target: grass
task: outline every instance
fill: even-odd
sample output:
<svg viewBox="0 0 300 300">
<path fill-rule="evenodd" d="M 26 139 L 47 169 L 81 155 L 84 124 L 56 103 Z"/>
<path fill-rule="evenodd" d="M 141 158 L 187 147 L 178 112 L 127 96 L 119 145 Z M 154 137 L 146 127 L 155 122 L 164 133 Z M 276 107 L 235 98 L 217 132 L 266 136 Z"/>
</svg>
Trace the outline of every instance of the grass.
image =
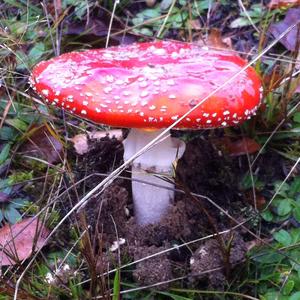
<svg viewBox="0 0 300 300">
<path fill-rule="evenodd" d="M 96 299 L 121 299 L 152 299 L 232 299 L 293 300 L 300 299 L 300 247 L 300 184 L 299 165 L 300 149 L 299 142 L 300 128 L 299 95 L 295 93 L 299 60 L 294 52 L 289 52 L 276 44 L 271 53 L 262 52 L 272 43 L 268 39 L 267 28 L 273 22 L 281 20 L 286 15 L 286 10 L 278 9 L 270 11 L 265 7 L 257 4 L 244 5 L 241 1 L 234 3 L 230 1 L 163 1 L 151 7 L 125 0 L 117 2 L 109 1 L 96 2 L 92 1 L 58 0 L 52 3 L 43 2 L 5 0 L 0 5 L 0 112 L 0 191 L 9 201 L 1 203 L 0 222 L 13 224 L 22 218 L 35 215 L 44 220 L 51 233 L 48 245 L 23 263 L 8 267 L 2 267 L 0 299 Z M 256 117 L 237 129 L 229 129 L 224 133 L 231 137 L 247 136 L 257 141 L 262 147 L 256 155 L 248 155 L 246 162 L 240 159 L 244 172 L 240 192 L 249 195 L 255 204 L 240 212 L 246 217 L 242 222 L 208 197 L 200 198 L 209 201 L 221 213 L 232 219 L 233 228 L 241 228 L 249 232 L 249 251 L 241 267 L 243 271 L 240 277 L 228 278 L 223 291 L 215 291 L 202 282 L 191 285 L 186 275 L 173 279 L 170 290 L 162 291 L 158 288 L 165 282 L 157 282 L 150 286 L 139 286 L 132 278 L 132 270 L 137 263 L 161 256 L 162 252 L 133 261 L 124 260 L 122 250 L 109 270 L 103 269 L 99 273 L 97 262 L 104 259 L 102 252 L 104 247 L 101 232 L 92 230 L 84 210 L 77 213 L 76 207 L 90 197 L 90 185 L 87 176 L 78 184 L 76 173 L 80 159 L 73 154 L 69 139 L 76 134 L 102 128 L 45 106 L 28 87 L 28 76 L 32 67 L 38 62 L 67 51 L 95 47 L 104 47 L 108 42 L 173 38 L 188 41 L 201 41 L 207 39 L 209 30 L 217 26 L 232 38 L 252 32 L 253 41 L 257 47 L 254 52 L 262 55 L 256 63 L 256 68 L 264 80 L 264 103 Z M 263 157 L 277 153 L 286 175 L 263 172 L 265 166 Z M 211 239 L 215 235 L 208 235 L 193 241 L 185 241 L 164 251 L 168 253 L 180 248 L 193 247 L 202 241 Z M 225 14 L 229 6 L 231 13 L 226 21 L 222 15 L 218 17 L 218 10 Z M 42 153 L 34 154 L 32 144 L 36 144 L 42 149 Z M 46 132 L 46 138 L 38 135 L 41 128 Z M 84 25 L 90 22 L 96 26 L 92 29 Z M 259 199 L 263 199 L 262 204 L 257 203 Z"/>
</svg>

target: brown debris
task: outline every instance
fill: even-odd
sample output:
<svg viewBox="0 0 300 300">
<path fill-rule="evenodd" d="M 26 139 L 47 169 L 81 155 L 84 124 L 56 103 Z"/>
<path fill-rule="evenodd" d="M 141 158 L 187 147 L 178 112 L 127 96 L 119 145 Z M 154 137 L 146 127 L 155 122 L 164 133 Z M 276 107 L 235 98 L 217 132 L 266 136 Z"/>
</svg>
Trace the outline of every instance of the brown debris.
<svg viewBox="0 0 300 300">
<path fill-rule="evenodd" d="M 172 274 L 171 263 L 166 254 L 163 254 L 149 259 L 145 259 L 144 261 L 138 263 L 135 270 L 133 274 L 134 279 L 142 286 L 146 285 L 146 286 L 154 284 L 161 282 L 167 281 L 173 278 Z M 135 247 L 134 252 L 134 260 L 140 259 L 161 251 L 166 249 L 163 247 L 157 247 L 153 246 L 149 247 L 143 246 L 145 247 Z M 167 283 L 157 286 L 156 289 L 167 289 L 169 285 Z"/>
<path fill-rule="evenodd" d="M 225 263 L 223 259 L 223 255 L 219 242 L 215 239 L 211 239 L 203 244 L 195 251 L 190 260 L 190 267 L 191 271 L 190 273 L 192 281 L 201 280 L 207 278 L 210 285 L 214 288 L 222 288 L 226 282 L 226 277 L 224 271 Z M 247 248 L 246 244 L 243 239 L 238 233 L 234 233 L 233 238 L 231 235 L 223 236 L 225 240 L 225 244 L 231 242 L 229 257 L 229 262 L 232 267 L 237 264 L 243 261 L 247 252 Z M 221 268 L 212 272 L 204 273 L 210 270 L 216 269 L 217 268 Z"/>
</svg>

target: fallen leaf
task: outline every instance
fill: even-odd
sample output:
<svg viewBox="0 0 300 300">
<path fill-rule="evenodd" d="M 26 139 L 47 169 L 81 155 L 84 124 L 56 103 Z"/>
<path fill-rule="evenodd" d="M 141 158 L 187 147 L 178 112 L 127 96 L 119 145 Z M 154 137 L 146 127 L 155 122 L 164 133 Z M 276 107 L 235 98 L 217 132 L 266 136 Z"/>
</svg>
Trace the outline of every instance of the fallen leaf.
<svg viewBox="0 0 300 300">
<path fill-rule="evenodd" d="M 274 9 L 281 8 L 279 9 L 285 8 L 299 6 L 300 4 L 300 0 L 271 0 L 269 4 L 268 3 L 268 8 L 273 9 Z"/>
<path fill-rule="evenodd" d="M 254 206 L 254 200 L 256 205 L 256 207 L 258 210 L 262 210 L 265 206 L 267 202 L 264 196 L 262 195 L 257 191 L 255 191 L 256 195 L 255 194 L 255 201 L 254 199 L 253 195 L 253 191 L 249 191 L 245 194 L 247 202 L 252 206 Z"/>
<path fill-rule="evenodd" d="M 105 44 L 109 29 L 108 25 L 112 16 L 107 12 L 98 7 L 94 9 L 94 13 L 89 16 L 89 18 L 83 17 L 75 22 L 72 18 L 68 19 L 64 22 L 64 34 L 67 35 L 76 37 L 76 43 L 80 42 L 90 44 L 92 43 L 94 47 L 103 48 Z M 130 44 L 136 41 L 136 37 L 128 32 L 124 33 L 123 30 L 127 27 L 120 20 L 119 18 L 114 18 L 113 23 L 111 28 L 110 41 L 110 45 Z M 74 50 L 72 45 L 68 45 L 68 50 Z"/>
<path fill-rule="evenodd" d="M 33 250 L 35 251 L 41 249 L 45 245 L 46 239 L 49 233 L 48 229 L 36 218 L 32 217 L 33 218 L 27 218 L 20 222 L 13 225 L 6 225 L 0 229 L 0 266 L 6 266 L 13 265 L 20 261 L 24 260 L 31 256 Z"/>
<path fill-rule="evenodd" d="M 224 144 L 226 149 L 230 156 L 239 156 L 243 155 L 256 153 L 261 147 L 256 141 L 250 138 L 246 137 L 245 137 L 235 141 L 232 141 L 229 139 L 224 140 Z"/>
<path fill-rule="evenodd" d="M 290 27 L 299 22 L 300 18 L 300 8 L 291 8 L 293 9 L 289 9 L 284 19 L 284 20 L 270 26 L 269 31 L 275 38 L 277 38 L 286 30 Z M 291 51 L 295 51 L 296 50 L 297 42 L 300 37 L 300 30 L 298 30 L 299 26 L 294 27 L 291 31 L 282 38 L 280 39 L 280 43 L 284 45 L 287 49 Z"/>
<path fill-rule="evenodd" d="M 44 160 L 51 164 L 57 163 L 61 162 L 61 158 L 63 153 L 63 146 L 61 142 L 58 137 L 56 137 L 54 132 L 50 132 L 46 125 L 43 125 L 39 127 L 32 127 L 27 135 L 29 135 L 28 140 L 24 143 L 20 149 L 22 153 L 31 156 L 43 159 Z"/>
</svg>

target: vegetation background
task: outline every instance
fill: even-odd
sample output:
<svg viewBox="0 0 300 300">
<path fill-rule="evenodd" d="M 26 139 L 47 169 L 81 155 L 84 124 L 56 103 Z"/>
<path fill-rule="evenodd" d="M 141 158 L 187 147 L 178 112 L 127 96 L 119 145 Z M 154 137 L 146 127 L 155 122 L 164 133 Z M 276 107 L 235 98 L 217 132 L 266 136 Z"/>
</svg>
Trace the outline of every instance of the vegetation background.
<svg viewBox="0 0 300 300">
<path fill-rule="evenodd" d="M 118 0 L 57 0 L 51 1 L 19 0 L 0 0 L 0 227 L 1 263 L 0 299 L 231 299 L 300 300 L 300 117 L 299 104 L 300 82 L 300 25 L 300 1 L 290 0 L 279 1 L 223 0 L 148 0 L 142 1 Z M 152 254 L 142 251 L 138 259 L 128 253 L 116 236 L 116 250 L 105 245 L 103 233 L 99 228 L 93 207 L 77 212 L 69 213 L 72 207 L 111 170 L 122 163 L 121 133 L 114 131 L 115 139 L 105 135 L 109 129 L 75 117 L 46 106 L 29 87 L 28 77 L 33 66 L 39 62 L 69 51 L 104 47 L 154 39 L 174 39 L 234 51 L 249 61 L 260 55 L 254 66 L 262 79 L 264 87 L 264 99 L 257 116 L 239 127 L 206 132 L 184 133 L 181 137 L 199 153 L 202 147 L 207 152 L 222 153 L 222 162 L 218 157 L 215 174 L 227 174 L 225 178 L 216 177 L 216 182 L 206 181 L 200 193 L 211 196 L 210 190 L 221 185 L 226 186 L 229 198 L 235 199 L 230 206 L 221 193 L 212 195 L 212 204 L 204 204 L 213 223 L 206 222 L 195 241 L 179 239 L 170 241 L 162 252 L 158 246 Z M 218 257 L 218 263 L 200 272 L 191 272 L 191 260 L 199 248 L 208 246 L 204 240 L 214 240 L 212 233 L 222 237 L 222 243 L 213 243 L 212 256 Z M 173 275 L 165 281 L 151 275 L 156 272 L 155 257 L 167 256 Z M 135 274 L 138 264 L 153 261 L 146 273 L 153 281 L 140 282 Z M 230 260 L 237 235 L 242 237 L 239 243 L 246 249 L 242 257 L 232 265 Z M 190 189 L 192 184 L 200 185 L 196 172 L 186 184 Z M 277 39 L 277 44 L 265 53 L 264 49 Z M 218 222 L 221 216 L 227 220 L 222 227 Z M 215 163 L 216 156 L 207 158 L 209 164 Z M 202 174 L 204 166 L 200 160 L 198 166 Z M 230 272 L 217 273 L 213 267 Z M 113 196 L 107 192 L 105 200 Z M 231 220 L 226 219 L 229 213 Z"/>
</svg>

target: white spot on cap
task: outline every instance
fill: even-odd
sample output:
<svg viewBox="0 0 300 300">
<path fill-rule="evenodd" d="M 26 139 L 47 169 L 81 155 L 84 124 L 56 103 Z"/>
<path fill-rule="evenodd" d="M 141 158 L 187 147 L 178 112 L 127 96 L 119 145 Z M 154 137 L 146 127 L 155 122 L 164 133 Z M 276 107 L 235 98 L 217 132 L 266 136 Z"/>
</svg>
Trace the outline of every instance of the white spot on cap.
<svg viewBox="0 0 300 300">
<path fill-rule="evenodd" d="M 151 105 L 149 108 L 149 110 L 155 110 L 156 108 L 156 106 L 155 105 Z"/>
<path fill-rule="evenodd" d="M 170 94 L 168 98 L 171 99 L 176 99 L 176 96 L 173 94 L 171 94 L 171 96 Z"/>
<path fill-rule="evenodd" d="M 174 84 L 175 86 L 175 81 L 173 79 L 169 79 L 168 81 L 167 79 L 167 85 L 173 86 Z"/>
<path fill-rule="evenodd" d="M 103 91 L 104 91 L 104 93 L 108 94 L 109 93 L 113 90 L 112 89 L 111 87 L 105 87 Z"/>
<path fill-rule="evenodd" d="M 148 83 L 145 81 L 141 81 L 139 84 L 139 86 L 143 88 L 148 86 Z"/>
<path fill-rule="evenodd" d="M 207 120 L 206 123 L 209 124 L 213 122 L 211 120 Z"/>
<path fill-rule="evenodd" d="M 114 81 L 114 77 L 111 75 L 106 75 L 106 81 L 110 83 L 112 83 Z"/>
<path fill-rule="evenodd" d="M 104 52 L 103 55 L 104 58 L 113 58 L 113 55 L 110 53 Z"/>
<path fill-rule="evenodd" d="M 93 96 L 93 94 L 89 92 L 85 92 L 85 95 L 89 97 L 92 96 Z"/>
<path fill-rule="evenodd" d="M 129 96 L 131 93 L 128 91 L 123 91 L 123 95 L 125 96 Z"/>
<path fill-rule="evenodd" d="M 88 105 L 88 101 L 84 101 L 81 103 L 85 106 L 87 106 Z"/>
<path fill-rule="evenodd" d="M 95 110 L 98 114 L 99 113 L 101 112 L 101 109 L 96 107 Z"/>
<path fill-rule="evenodd" d="M 163 55 L 166 54 L 166 50 L 162 48 L 157 48 L 159 49 L 155 49 L 153 52 L 153 54 L 159 55 Z"/>
<path fill-rule="evenodd" d="M 166 112 L 167 110 L 167 106 L 161 106 L 160 111 L 162 112 Z"/>
<path fill-rule="evenodd" d="M 45 89 L 43 89 L 42 92 L 43 95 L 48 96 L 49 94 L 49 90 Z"/>
<path fill-rule="evenodd" d="M 142 97 L 147 97 L 149 95 L 148 91 L 141 91 L 143 92 L 139 95 Z"/>
<path fill-rule="evenodd" d="M 181 48 L 179 51 L 180 56 L 181 55 L 184 55 L 186 51 L 184 48 Z"/>
<path fill-rule="evenodd" d="M 170 118 L 173 120 L 177 120 L 179 116 L 177 115 L 173 116 Z"/>
<path fill-rule="evenodd" d="M 178 53 L 176 52 L 172 52 L 171 55 L 172 58 L 175 59 L 178 57 Z"/>
<path fill-rule="evenodd" d="M 212 116 L 212 117 L 216 117 L 217 115 L 217 113 L 213 113 Z"/>
<path fill-rule="evenodd" d="M 87 115 L 85 114 L 87 114 L 87 111 L 85 110 L 81 110 L 81 114 Z"/>
<path fill-rule="evenodd" d="M 225 112 L 224 110 L 223 115 L 229 115 L 230 113 L 228 110 L 226 111 Z"/>
<path fill-rule="evenodd" d="M 223 126 L 227 126 L 227 121 L 226 123 L 225 121 L 220 124 Z"/>
<path fill-rule="evenodd" d="M 117 86 L 118 85 L 122 85 L 124 82 L 124 81 L 119 79 L 119 80 L 116 81 Z"/>
</svg>

